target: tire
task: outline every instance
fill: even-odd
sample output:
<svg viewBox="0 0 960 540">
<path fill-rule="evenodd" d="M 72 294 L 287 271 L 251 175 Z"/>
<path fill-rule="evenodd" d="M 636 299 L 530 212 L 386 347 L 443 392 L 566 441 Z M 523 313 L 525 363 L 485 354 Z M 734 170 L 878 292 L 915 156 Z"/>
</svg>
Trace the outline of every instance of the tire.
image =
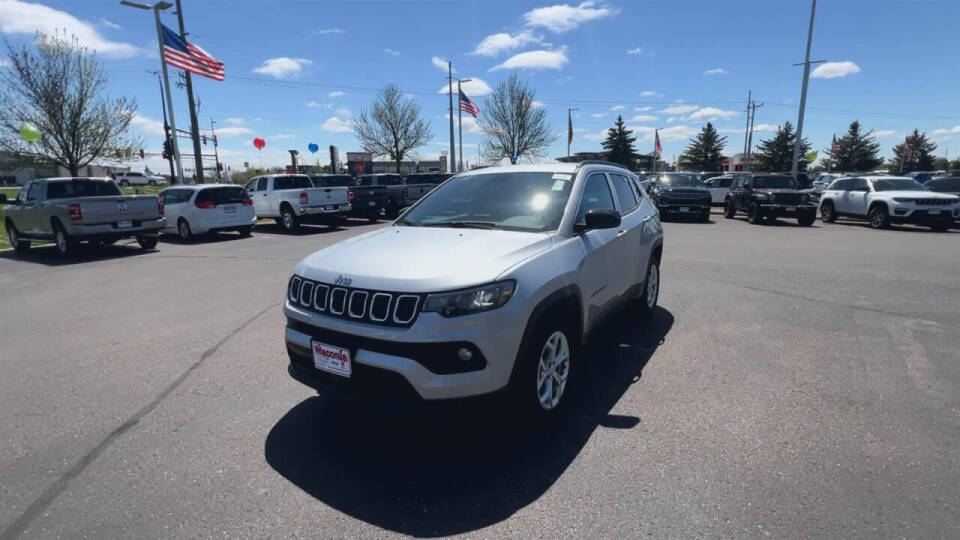
<svg viewBox="0 0 960 540">
<path fill-rule="evenodd" d="M 812 226 L 816 218 L 815 213 L 812 212 L 808 213 L 798 214 L 797 220 L 798 224 L 803 227 L 807 227 Z"/>
<path fill-rule="evenodd" d="M 637 314 L 643 319 L 650 317 L 657 305 L 659 294 L 660 283 L 659 258 L 652 257 L 648 265 L 645 278 L 642 287 L 641 294 L 635 300 Z"/>
<path fill-rule="evenodd" d="M 710 211 L 708 210 L 699 216 L 699 221 L 703 223 L 709 223 L 710 221 Z"/>
<path fill-rule="evenodd" d="M 821 205 L 820 212 L 821 210 L 821 220 L 825 223 L 832 223 L 836 221 L 837 217 L 833 203 L 829 201 L 824 201 Z"/>
<path fill-rule="evenodd" d="M 379 216 L 375 215 L 371 215 L 367 217 L 370 224 L 374 224 L 378 222 L 379 218 Z"/>
<path fill-rule="evenodd" d="M 15 227 L 11 221 L 7 219 L 6 226 L 9 241 L 15 252 L 21 254 L 26 252 L 30 249 L 31 243 L 27 240 L 20 240 Z"/>
<path fill-rule="evenodd" d="M 124 187 L 129 186 L 129 181 L 124 179 L 119 182 L 120 186 Z"/>
<path fill-rule="evenodd" d="M 190 227 L 188 222 L 184 218 L 180 218 L 177 223 L 177 230 L 179 238 L 184 242 L 189 242 L 193 238 L 193 234 Z"/>
<path fill-rule="evenodd" d="M 879 204 L 870 209 L 868 216 L 868 221 L 871 228 L 878 229 L 885 229 L 889 227 L 890 223 L 889 213 L 886 206 L 882 204 Z"/>
<path fill-rule="evenodd" d="M 55 240 L 55 244 L 58 254 L 63 258 L 69 258 L 75 255 L 78 248 L 78 242 L 69 235 L 60 223 L 55 221 L 53 225 Z"/>
<path fill-rule="evenodd" d="M 944 232 L 948 231 L 950 227 L 950 223 L 939 223 L 930 225 L 930 229 L 935 232 Z"/>
<path fill-rule="evenodd" d="M 541 421 L 558 416 L 565 411 L 570 391 L 572 368 L 575 364 L 578 344 L 575 328 L 566 316 L 550 316 L 538 322 L 522 356 L 512 384 L 511 391 L 518 410 L 526 416 L 536 421 Z"/>
<path fill-rule="evenodd" d="M 724 213 L 724 217 L 728 219 L 732 219 L 736 217 L 737 212 L 736 207 L 733 201 L 728 199 L 725 204 Z"/>
<path fill-rule="evenodd" d="M 238 229 L 238 233 L 239 233 L 241 237 L 248 237 L 252 236 L 253 226 L 245 226 Z"/>
<path fill-rule="evenodd" d="M 291 233 L 299 232 L 300 227 L 300 222 L 299 218 L 288 205 L 284 205 L 281 209 L 280 224 L 284 231 Z"/>
<path fill-rule="evenodd" d="M 148 183 L 149 186 L 157 186 L 156 181 L 152 180 L 149 180 Z"/>
<path fill-rule="evenodd" d="M 761 209 L 758 203 L 754 202 L 755 203 L 751 203 L 748 209 L 748 222 L 752 224 L 762 224 L 764 220 Z"/>
<path fill-rule="evenodd" d="M 136 239 L 141 248 L 145 250 L 150 250 L 155 248 L 158 242 L 158 236 L 154 235 L 138 235 Z"/>
</svg>

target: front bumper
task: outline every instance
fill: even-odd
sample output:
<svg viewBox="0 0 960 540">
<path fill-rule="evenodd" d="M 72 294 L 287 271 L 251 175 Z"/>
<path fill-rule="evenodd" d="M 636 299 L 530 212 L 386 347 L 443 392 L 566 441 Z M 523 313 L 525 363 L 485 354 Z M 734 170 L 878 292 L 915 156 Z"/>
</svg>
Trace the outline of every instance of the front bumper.
<svg viewBox="0 0 960 540">
<path fill-rule="evenodd" d="M 792 205 L 772 204 L 760 204 L 763 215 L 769 217 L 797 217 L 798 215 L 815 214 L 817 210 L 817 205 L 808 203 L 794 206 Z"/>
<path fill-rule="evenodd" d="M 72 236 L 79 239 L 94 238 L 120 238 L 134 236 L 144 234 L 159 234 L 166 226 L 166 217 L 162 217 L 152 220 L 132 221 L 132 226 L 121 228 L 116 222 L 92 224 L 71 224 L 66 226 L 67 233 Z"/>
<path fill-rule="evenodd" d="M 700 215 L 710 212 L 712 204 L 705 201 L 699 201 L 687 203 L 657 203 L 657 207 L 661 215 Z"/>
<path fill-rule="evenodd" d="M 925 208 L 917 208 L 912 206 L 902 205 L 893 206 L 889 215 L 891 223 L 898 224 L 936 225 L 947 223 L 955 223 L 960 222 L 960 208 L 943 207 Z"/>
<path fill-rule="evenodd" d="M 516 297 L 498 310 L 461 317 L 445 318 L 436 313 L 420 313 L 410 328 L 396 328 L 346 320 L 304 310 L 287 302 L 284 310 L 287 320 L 285 343 L 291 363 L 290 372 L 297 380 L 321 392 L 354 394 L 358 398 L 374 401 L 399 398 L 403 401 L 446 400 L 486 395 L 504 388 L 509 381 L 526 322 L 525 303 Z M 354 372 L 349 379 L 313 368 L 312 341 L 350 349 Z M 471 362 L 465 364 L 456 354 L 461 346 L 475 351 Z"/>
</svg>

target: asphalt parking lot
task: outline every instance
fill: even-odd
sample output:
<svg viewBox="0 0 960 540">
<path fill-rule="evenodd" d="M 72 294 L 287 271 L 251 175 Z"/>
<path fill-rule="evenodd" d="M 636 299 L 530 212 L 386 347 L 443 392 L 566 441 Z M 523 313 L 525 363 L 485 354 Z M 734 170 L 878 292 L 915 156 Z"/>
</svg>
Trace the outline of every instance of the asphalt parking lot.
<svg viewBox="0 0 960 540">
<path fill-rule="evenodd" d="M 960 525 L 960 232 L 934 233 L 912 227 L 879 232 L 854 223 L 756 226 L 714 214 L 712 223 L 667 223 L 660 307 L 647 325 L 626 313 L 607 323 L 585 350 L 575 413 L 568 421 L 534 428 L 514 422 L 508 410 L 473 410 L 427 419 L 346 406 L 317 397 L 286 374 L 281 303 L 291 269 L 304 255 L 377 226 L 356 222 L 349 228 L 286 237 L 273 227 L 259 228 L 251 238 L 181 244 L 168 238 L 155 253 L 117 245 L 63 264 L 48 247 L 23 256 L 0 253 L 0 433 L 0 540 L 18 537 L 353 537 L 392 534 L 514 537 L 898 537 L 957 538 Z"/>
</svg>

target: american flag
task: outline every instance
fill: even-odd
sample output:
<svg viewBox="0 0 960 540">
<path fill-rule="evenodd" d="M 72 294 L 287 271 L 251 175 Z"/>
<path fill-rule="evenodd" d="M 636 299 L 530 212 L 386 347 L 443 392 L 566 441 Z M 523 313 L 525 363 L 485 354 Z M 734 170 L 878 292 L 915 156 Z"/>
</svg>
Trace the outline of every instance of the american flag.
<svg viewBox="0 0 960 540">
<path fill-rule="evenodd" d="M 460 89 L 459 94 L 459 106 L 461 111 L 467 112 L 475 118 L 479 115 L 480 111 L 476 104 L 474 104 Z"/>
<path fill-rule="evenodd" d="M 834 135 L 832 140 L 831 149 L 831 154 L 835 154 L 838 153 L 839 148 L 838 147 L 838 143 L 835 135 Z"/>
<path fill-rule="evenodd" d="M 165 26 L 162 26 L 163 34 L 163 56 L 166 63 L 182 70 L 219 81 L 223 81 L 225 74 L 223 63 L 210 55 L 198 46 L 187 42 L 176 33 Z"/>
<path fill-rule="evenodd" d="M 662 152 L 662 148 L 658 132 L 658 130 L 655 130 L 655 153 L 657 154 L 661 154 Z"/>
</svg>

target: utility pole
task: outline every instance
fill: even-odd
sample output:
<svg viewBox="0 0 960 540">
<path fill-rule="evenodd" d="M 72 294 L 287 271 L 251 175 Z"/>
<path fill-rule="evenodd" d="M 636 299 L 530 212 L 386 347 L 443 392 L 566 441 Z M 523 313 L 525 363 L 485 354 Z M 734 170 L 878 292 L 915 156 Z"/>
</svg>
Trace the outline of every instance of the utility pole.
<svg viewBox="0 0 960 540">
<path fill-rule="evenodd" d="M 752 102 L 750 107 L 751 109 L 749 123 L 747 149 L 747 153 L 745 157 L 745 162 L 748 172 L 749 170 L 750 164 L 752 157 L 752 138 L 754 129 L 756 109 L 764 105 L 761 101 L 761 103 Z"/>
<path fill-rule="evenodd" d="M 452 83 L 453 79 L 452 74 L 452 62 L 448 61 L 448 87 L 449 109 L 450 141 L 450 151 L 449 168 L 451 173 L 455 173 L 456 163 L 455 141 L 454 134 L 453 108 L 452 91 Z"/>
<path fill-rule="evenodd" d="M 791 175 L 795 178 L 797 177 L 803 130 L 803 125 L 810 69 L 810 64 L 821 63 L 825 60 L 810 62 L 810 54 L 815 14 L 816 0 L 812 0 L 805 55 L 805 61 L 801 64 L 794 64 L 804 66 L 802 86 L 797 125 L 796 140 L 792 160 Z"/>
<path fill-rule="evenodd" d="M 200 143 L 199 128 L 193 90 L 191 73 L 184 71 L 185 77 L 191 126 L 190 131 L 193 143 L 194 154 L 197 183 L 203 183 L 203 161 Z M 175 0 L 176 6 L 176 12 L 178 20 L 180 37 L 186 42 L 187 35 L 185 31 L 181 0 Z"/>
<path fill-rule="evenodd" d="M 183 184 L 184 182 L 182 162 L 179 147 L 174 112 L 167 67 L 164 54 L 162 30 L 162 24 L 160 20 L 160 10 L 159 6 L 163 3 L 158 3 L 153 9 L 155 20 L 158 43 L 159 46 L 163 80 L 169 116 L 171 146 L 173 147 L 174 157 L 176 161 L 176 183 Z"/>
<path fill-rule="evenodd" d="M 218 155 L 218 142 L 214 127 L 215 123 L 211 117 L 211 126 L 212 138 L 214 147 L 215 161 L 215 168 L 218 182 L 222 181 L 219 158 Z"/>
<path fill-rule="evenodd" d="M 744 159 L 743 170 L 746 171 L 746 160 L 748 145 L 748 141 L 750 126 L 750 118 L 752 99 L 752 89 L 748 91 L 748 98 L 746 108 L 746 123 L 744 136 L 743 157 Z"/>
<path fill-rule="evenodd" d="M 166 141 L 170 139 L 170 127 L 167 120 L 166 104 L 163 91 L 163 84 L 159 70 L 148 71 L 148 72 L 157 76 L 163 112 L 163 118 L 164 134 L 165 138 L 164 143 L 164 149 L 166 149 L 167 145 Z M 176 177 L 172 153 L 167 153 L 167 160 L 169 165 L 171 181 Z"/>
</svg>

